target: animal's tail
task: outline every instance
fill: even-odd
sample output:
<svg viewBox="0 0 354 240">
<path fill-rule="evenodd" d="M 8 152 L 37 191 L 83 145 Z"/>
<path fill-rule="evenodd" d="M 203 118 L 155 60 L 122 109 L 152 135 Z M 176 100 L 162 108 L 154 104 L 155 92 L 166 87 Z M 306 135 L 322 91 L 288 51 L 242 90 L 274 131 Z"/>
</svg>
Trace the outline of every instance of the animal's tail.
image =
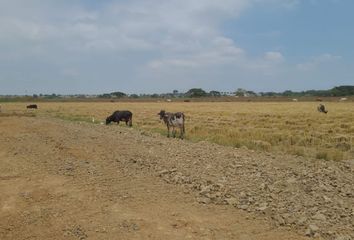
<svg viewBox="0 0 354 240">
<path fill-rule="evenodd" d="M 185 133 L 185 115 L 184 114 L 182 115 L 183 119 L 183 133 Z"/>
</svg>

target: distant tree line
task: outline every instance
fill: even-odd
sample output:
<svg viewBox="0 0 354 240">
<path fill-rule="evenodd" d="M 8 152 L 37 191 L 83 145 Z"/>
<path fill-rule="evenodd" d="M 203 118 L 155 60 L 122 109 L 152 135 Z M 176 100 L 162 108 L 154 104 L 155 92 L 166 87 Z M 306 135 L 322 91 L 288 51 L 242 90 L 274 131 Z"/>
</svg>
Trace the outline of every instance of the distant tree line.
<svg viewBox="0 0 354 240">
<path fill-rule="evenodd" d="M 271 97 L 301 97 L 305 96 L 320 97 L 333 97 L 350 96 L 354 96 L 354 86 L 339 86 L 328 90 L 310 90 L 297 92 L 295 91 L 287 90 L 283 92 L 262 92 L 258 93 L 251 91 L 245 89 L 239 88 L 235 91 L 229 92 L 224 92 L 213 90 L 208 92 L 200 88 L 193 88 L 184 93 L 181 93 L 174 89 L 172 93 L 139 94 L 130 94 L 130 95 L 120 92 L 113 92 L 109 94 L 102 94 L 97 97 L 104 98 L 185 98 L 216 97 L 228 96 L 245 97 L 254 97 L 258 96 Z"/>
<path fill-rule="evenodd" d="M 252 91 L 248 91 L 240 88 L 235 91 L 231 92 L 222 92 L 214 90 L 208 92 L 204 90 L 201 88 L 193 88 L 186 91 L 188 92 L 182 93 L 177 90 L 173 90 L 172 93 L 164 93 L 142 94 L 126 94 L 122 92 L 118 92 L 106 93 L 99 95 L 98 94 L 98 98 L 187 98 L 213 97 L 232 96 L 257 96 L 257 94 L 256 93 Z"/>
<path fill-rule="evenodd" d="M 292 90 L 287 90 L 281 93 L 273 92 L 263 92 L 259 93 L 261 97 L 262 96 L 274 96 L 295 97 L 309 96 L 328 97 L 336 97 L 353 96 L 354 94 L 354 86 L 346 85 L 348 86 L 340 86 L 327 90 L 311 90 L 296 92 L 290 91 Z"/>
<path fill-rule="evenodd" d="M 282 92 L 262 92 L 258 93 L 240 88 L 234 91 L 227 92 L 223 92 L 214 90 L 208 92 L 200 88 L 193 88 L 184 93 L 174 90 L 170 93 L 137 94 L 127 94 L 123 92 L 117 91 L 109 93 L 105 93 L 97 95 L 79 94 L 72 95 L 48 94 L 43 94 L 23 95 L 19 96 L 15 95 L 4 95 L 0 96 L 0 101 L 11 101 L 16 98 L 33 99 L 54 99 L 77 98 L 81 99 L 84 98 L 94 98 L 111 99 L 130 98 L 134 99 L 143 98 L 190 98 L 213 97 L 231 96 L 238 97 L 335 97 L 354 96 L 354 86 L 346 85 L 348 86 L 338 86 L 328 90 L 310 90 L 297 92 L 289 90 Z"/>
</svg>

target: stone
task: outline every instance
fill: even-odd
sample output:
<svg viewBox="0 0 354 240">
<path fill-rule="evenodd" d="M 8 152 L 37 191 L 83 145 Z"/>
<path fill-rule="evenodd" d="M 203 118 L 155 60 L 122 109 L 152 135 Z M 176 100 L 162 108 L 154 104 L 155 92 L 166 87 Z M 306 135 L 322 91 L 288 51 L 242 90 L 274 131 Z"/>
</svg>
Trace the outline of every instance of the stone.
<svg viewBox="0 0 354 240">
<path fill-rule="evenodd" d="M 257 209 L 259 211 L 263 211 L 267 209 L 268 208 L 268 204 L 266 203 L 261 203 Z"/>
<path fill-rule="evenodd" d="M 296 222 L 301 226 L 305 225 L 306 221 L 307 221 L 307 217 L 300 217 L 298 221 Z"/>
<path fill-rule="evenodd" d="M 334 239 L 337 240 L 351 240 L 353 239 L 349 236 L 345 235 L 342 235 L 338 236 Z"/>
<path fill-rule="evenodd" d="M 307 235 L 305 236 L 314 236 L 316 232 L 317 233 L 319 230 L 320 229 L 316 226 L 318 225 L 310 224 L 307 229 L 305 234 Z"/>
<path fill-rule="evenodd" d="M 332 201 L 329 197 L 325 196 L 323 196 L 323 198 L 326 204 L 327 203 L 331 203 Z"/>
<path fill-rule="evenodd" d="M 233 198 L 226 198 L 225 200 L 228 205 L 237 205 L 238 201 L 237 199 L 232 197 Z"/>
<path fill-rule="evenodd" d="M 248 205 L 239 205 L 238 208 L 243 210 L 247 210 L 248 209 Z"/>
<path fill-rule="evenodd" d="M 283 217 L 277 215 L 277 216 L 274 217 L 275 221 L 281 226 L 284 226 L 285 224 L 285 219 L 284 221 Z"/>
<path fill-rule="evenodd" d="M 199 203 L 206 204 L 207 204 L 211 203 L 211 199 L 210 199 L 206 197 L 201 197 L 197 199 Z"/>
<path fill-rule="evenodd" d="M 325 221 L 326 221 L 326 216 L 321 213 L 316 213 L 312 218 L 316 220 Z"/>
</svg>

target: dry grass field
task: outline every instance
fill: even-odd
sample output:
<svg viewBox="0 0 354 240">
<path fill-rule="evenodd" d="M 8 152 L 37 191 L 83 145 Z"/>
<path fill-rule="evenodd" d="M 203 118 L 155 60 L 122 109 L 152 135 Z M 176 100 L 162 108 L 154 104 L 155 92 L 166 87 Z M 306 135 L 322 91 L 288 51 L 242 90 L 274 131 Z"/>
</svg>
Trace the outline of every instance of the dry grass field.
<svg viewBox="0 0 354 240">
<path fill-rule="evenodd" d="M 114 111 L 127 109 L 133 111 L 133 128 L 166 134 L 166 128 L 159 120 L 157 114 L 162 108 L 168 111 L 183 111 L 186 116 L 186 139 L 193 141 L 208 141 L 224 145 L 239 147 L 246 147 L 254 150 L 289 153 L 295 155 L 330 160 L 354 159 L 354 150 L 353 146 L 354 136 L 354 104 L 350 102 L 330 102 L 325 104 L 329 111 L 327 115 L 317 112 L 317 102 L 213 102 L 169 102 L 129 103 L 125 102 L 95 103 L 78 103 L 43 102 L 39 104 L 39 110 L 25 110 L 26 103 L 2 103 L 2 114 L 11 113 L 36 112 L 37 116 L 56 117 L 68 120 L 92 122 L 93 117 L 96 123 L 103 122 L 106 117 Z"/>
</svg>

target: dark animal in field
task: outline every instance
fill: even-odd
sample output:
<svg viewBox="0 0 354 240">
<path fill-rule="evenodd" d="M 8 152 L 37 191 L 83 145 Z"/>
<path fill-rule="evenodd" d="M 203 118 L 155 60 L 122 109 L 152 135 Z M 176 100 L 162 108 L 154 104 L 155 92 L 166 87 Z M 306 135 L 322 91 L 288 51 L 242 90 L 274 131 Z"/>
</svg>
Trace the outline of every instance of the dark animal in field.
<svg viewBox="0 0 354 240">
<path fill-rule="evenodd" d="M 167 112 L 164 111 L 166 110 L 162 110 L 157 114 L 159 115 L 161 120 L 163 120 L 167 127 L 168 133 L 168 137 L 170 137 L 170 130 L 172 127 L 172 136 L 175 137 L 176 135 L 176 129 L 174 128 L 179 128 L 180 132 L 180 138 L 182 139 L 184 138 L 185 130 L 185 117 L 184 113 L 180 112 L 173 113 Z"/>
<path fill-rule="evenodd" d="M 30 105 L 29 105 L 25 108 L 30 109 L 38 109 L 38 106 L 36 104 L 32 104 Z"/>
<path fill-rule="evenodd" d="M 131 112 L 127 110 L 122 110 L 124 111 L 115 111 L 113 114 L 106 118 L 106 125 L 110 124 L 112 122 L 117 122 L 118 125 L 120 121 L 125 121 L 126 125 L 130 126 L 131 128 L 132 124 L 132 112 Z"/>
<path fill-rule="evenodd" d="M 317 108 L 319 112 L 321 112 L 327 114 L 327 112 L 328 112 L 323 104 L 320 104 Z"/>
</svg>

